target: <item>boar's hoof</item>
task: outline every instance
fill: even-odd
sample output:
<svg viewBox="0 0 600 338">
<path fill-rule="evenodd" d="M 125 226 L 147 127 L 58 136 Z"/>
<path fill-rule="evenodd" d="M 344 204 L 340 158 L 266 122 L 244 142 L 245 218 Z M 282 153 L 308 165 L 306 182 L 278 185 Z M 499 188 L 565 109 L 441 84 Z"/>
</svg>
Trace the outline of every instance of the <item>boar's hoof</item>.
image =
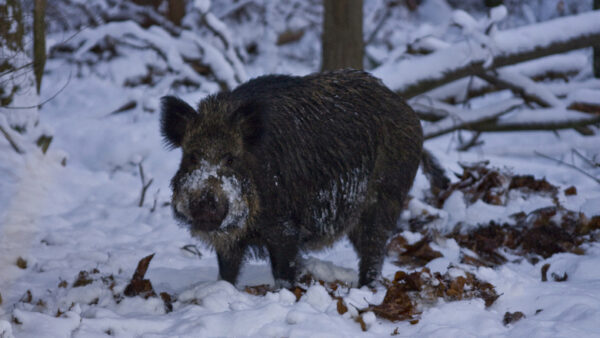
<svg viewBox="0 0 600 338">
<path fill-rule="evenodd" d="M 284 288 L 288 289 L 292 289 L 293 283 L 287 280 L 281 279 L 276 279 L 275 282 L 275 289 L 280 289 Z"/>
</svg>

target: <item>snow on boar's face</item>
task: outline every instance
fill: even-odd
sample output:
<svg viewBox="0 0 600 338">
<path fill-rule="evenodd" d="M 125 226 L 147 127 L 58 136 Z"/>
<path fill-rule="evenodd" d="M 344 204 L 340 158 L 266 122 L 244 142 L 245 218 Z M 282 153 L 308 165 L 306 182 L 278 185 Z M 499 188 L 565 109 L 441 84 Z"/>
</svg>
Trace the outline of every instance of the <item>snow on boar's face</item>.
<svg viewBox="0 0 600 338">
<path fill-rule="evenodd" d="M 251 212 L 252 200 L 252 183 L 247 172 L 249 167 L 248 160 L 249 154 L 247 150 L 258 138 L 260 127 L 255 114 L 256 107 L 252 104 L 219 103 L 212 96 L 201 102 L 198 112 L 178 98 L 168 96 L 162 98 L 161 132 L 167 145 L 173 148 L 182 147 L 182 158 L 179 169 L 172 179 L 171 184 L 173 190 L 172 205 L 176 218 L 189 226 L 192 233 L 201 232 L 226 231 L 244 226 Z"/>
</svg>

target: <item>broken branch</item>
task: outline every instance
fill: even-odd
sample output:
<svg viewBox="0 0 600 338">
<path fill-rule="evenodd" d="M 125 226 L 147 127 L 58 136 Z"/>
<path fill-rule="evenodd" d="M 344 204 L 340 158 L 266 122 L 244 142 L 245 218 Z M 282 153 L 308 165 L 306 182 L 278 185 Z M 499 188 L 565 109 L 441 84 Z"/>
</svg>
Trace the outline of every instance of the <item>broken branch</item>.
<svg viewBox="0 0 600 338">
<path fill-rule="evenodd" d="M 142 208 L 145 198 L 146 192 L 149 187 L 153 182 L 153 179 L 150 179 L 146 184 L 146 181 L 143 168 L 141 161 L 138 165 L 141 180 L 142 186 L 141 194 L 140 199 L 138 206 Z"/>
</svg>

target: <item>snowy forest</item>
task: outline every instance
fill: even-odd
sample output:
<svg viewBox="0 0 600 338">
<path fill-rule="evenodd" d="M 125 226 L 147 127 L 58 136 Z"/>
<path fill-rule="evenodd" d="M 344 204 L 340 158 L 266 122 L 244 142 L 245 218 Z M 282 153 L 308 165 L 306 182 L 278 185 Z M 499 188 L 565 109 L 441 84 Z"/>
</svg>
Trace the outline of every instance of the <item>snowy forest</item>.
<svg viewBox="0 0 600 338">
<path fill-rule="evenodd" d="M 600 337 L 600 305 L 600 0 L 72 0 L 0 0 L 0 338 L 27 337 L 429 337 Z M 359 257 L 348 234 L 320 250 L 301 250 L 296 283 L 282 286 L 273 276 L 275 263 L 269 255 L 246 255 L 235 285 L 222 279 L 221 259 L 210 244 L 192 235 L 174 216 L 173 177 L 184 164 L 181 150 L 164 141 L 164 95 L 176 96 L 194 107 L 211 95 L 231 92 L 253 78 L 271 74 L 300 76 L 349 68 L 366 71 L 406 101 L 421 121 L 425 149 L 432 154 L 448 181 L 436 184 L 421 164 L 390 237 L 377 245 L 385 257 L 380 276 L 368 286 L 359 282 Z M 300 192 L 278 191 L 281 198 Z"/>
</svg>

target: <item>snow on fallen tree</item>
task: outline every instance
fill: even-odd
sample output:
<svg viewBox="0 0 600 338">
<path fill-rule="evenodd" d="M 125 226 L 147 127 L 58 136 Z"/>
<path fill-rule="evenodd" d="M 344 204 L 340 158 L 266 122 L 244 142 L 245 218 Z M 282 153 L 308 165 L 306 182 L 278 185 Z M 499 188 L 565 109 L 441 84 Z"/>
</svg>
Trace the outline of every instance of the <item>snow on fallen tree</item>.
<svg viewBox="0 0 600 338">
<path fill-rule="evenodd" d="M 496 102 L 477 109 L 466 109 L 435 100 L 411 100 L 410 104 L 421 117 L 434 122 L 424 126 L 424 132 L 426 140 L 435 137 L 461 129 L 483 132 L 491 132 L 537 130 L 551 130 L 577 128 L 600 122 L 600 105 L 587 104 L 583 107 L 598 108 L 594 110 L 581 112 L 566 108 L 562 106 L 558 107 L 538 109 L 516 109 L 525 102 L 518 98 L 511 98 L 500 102 Z"/>
<path fill-rule="evenodd" d="M 579 112 L 562 108 L 547 108 L 545 109 L 526 109 L 516 112 L 515 116 L 511 116 L 510 119 L 500 120 L 494 123 L 482 123 L 474 125 L 469 129 L 482 132 L 499 131 L 539 130 L 547 130 L 568 129 L 586 126 L 591 124 L 600 123 L 600 113 L 592 114 Z"/>
<path fill-rule="evenodd" d="M 589 61 L 587 55 L 568 53 L 553 55 L 497 69 L 499 71 L 507 70 L 513 73 L 517 73 L 532 79 L 537 82 L 549 79 L 551 80 L 558 79 L 567 81 L 580 74 L 589 66 Z M 492 92 L 499 89 L 483 79 L 476 77 L 466 77 L 441 86 L 432 90 L 427 92 L 427 96 L 440 100 L 457 102 L 478 96 L 484 93 Z M 554 91 L 547 83 L 543 83 L 543 87 L 552 92 L 555 96 L 561 94 Z"/>
<path fill-rule="evenodd" d="M 573 16 L 560 18 L 533 25 L 497 32 L 490 37 L 489 42 L 491 46 L 470 39 L 458 43 L 425 56 L 405 60 L 388 62 L 373 70 L 373 74 L 382 79 L 387 86 L 408 98 L 422 94 L 432 89 L 467 76 L 478 76 L 492 69 L 515 64 L 551 55 L 592 46 L 600 44 L 600 11 L 593 11 Z"/>
<path fill-rule="evenodd" d="M 538 84 L 528 77 L 507 69 L 503 69 L 499 70 L 494 70 L 478 75 L 483 79 L 499 88 L 504 88 L 509 89 L 525 99 L 525 100 L 534 102 L 543 107 L 552 107 L 561 106 L 561 103 L 551 91 Z"/>
<path fill-rule="evenodd" d="M 432 138 L 444 134 L 460 129 L 474 129 L 479 125 L 487 122 L 494 121 L 499 117 L 510 112 L 515 108 L 523 103 L 522 99 L 515 98 L 507 100 L 477 109 L 460 111 L 458 108 L 454 108 L 453 113 L 449 113 L 447 117 L 437 122 L 424 127 L 424 134 L 426 139 Z"/>
</svg>

